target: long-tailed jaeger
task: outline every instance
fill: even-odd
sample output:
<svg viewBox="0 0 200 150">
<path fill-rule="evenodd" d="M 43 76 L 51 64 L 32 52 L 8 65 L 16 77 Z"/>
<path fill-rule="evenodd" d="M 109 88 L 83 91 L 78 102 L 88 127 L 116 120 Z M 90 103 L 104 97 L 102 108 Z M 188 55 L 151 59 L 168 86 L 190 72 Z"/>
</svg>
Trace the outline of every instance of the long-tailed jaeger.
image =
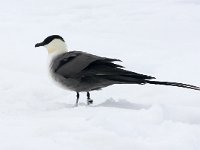
<svg viewBox="0 0 200 150">
<path fill-rule="evenodd" d="M 196 90 L 200 90 L 200 87 L 195 86 L 187 84 L 172 82 L 154 81 L 155 77 L 150 76 L 137 73 L 123 69 L 124 67 L 113 62 L 121 61 L 118 59 L 116 59 L 98 56 L 84 52 L 80 51 L 72 51 L 68 52 L 67 47 L 64 40 L 61 36 L 57 35 L 53 35 L 48 37 L 42 42 L 35 45 L 35 47 L 45 46 L 47 48 L 49 56 L 51 59 L 49 66 L 52 78 L 65 88 L 77 93 L 76 106 L 78 105 L 79 97 L 79 92 L 87 92 L 87 104 L 93 103 L 93 101 L 90 97 L 90 91 L 102 89 L 103 88 L 115 84 L 138 84 L 142 85 L 147 84 L 165 85 L 174 86 Z"/>
</svg>

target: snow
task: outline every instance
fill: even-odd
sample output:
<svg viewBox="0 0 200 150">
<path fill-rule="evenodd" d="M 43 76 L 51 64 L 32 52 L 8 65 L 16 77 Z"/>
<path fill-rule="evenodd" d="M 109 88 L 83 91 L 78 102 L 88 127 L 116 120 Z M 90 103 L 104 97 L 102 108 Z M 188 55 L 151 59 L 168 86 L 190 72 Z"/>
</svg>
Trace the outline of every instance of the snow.
<svg viewBox="0 0 200 150">
<path fill-rule="evenodd" d="M 64 37 L 70 50 L 80 50 L 103 56 L 122 59 L 122 63 L 127 69 L 157 77 L 158 80 L 182 82 L 200 86 L 200 64 L 199 60 L 200 56 L 200 27 L 200 0 L 78 0 L 42 0 L 22 0 L 14 1 L 1 1 L 0 10 L 1 53 L 0 60 L 0 150 L 56 150 L 94 150 L 119 150 L 123 149 L 130 150 L 178 150 L 200 150 L 200 92 L 181 88 L 150 85 L 116 85 L 106 88 L 101 91 L 91 92 L 91 96 L 94 101 L 94 105 L 86 107 L 86 93 L 81 93 L 80 107 L 74 108 L 75 98 L 75 93 L 64 90 L 54 85 L 48 77 L 47 66 L 47 53 L 45 48 L 34 48 L 35 44 L 52 34 L 59 34 Z"/>
</svg>

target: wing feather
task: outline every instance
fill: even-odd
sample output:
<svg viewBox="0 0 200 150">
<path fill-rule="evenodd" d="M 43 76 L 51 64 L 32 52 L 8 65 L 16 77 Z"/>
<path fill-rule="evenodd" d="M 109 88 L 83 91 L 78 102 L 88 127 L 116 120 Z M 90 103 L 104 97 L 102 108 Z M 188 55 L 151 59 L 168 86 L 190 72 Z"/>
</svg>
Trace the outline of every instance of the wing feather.
<svg viewBox="0 0 200 150">
<path fill-rule="evenodd" d="M 113 63 L 113 61 L 120 61 L 118 60 L 105 59 L 103 60 L 97 60 L 89 65 L 89 66 L 85 68 L 83 74 L 86 75 L 103 75 L 111 77 L 112 75 L 116 80 L 117 76 L 121 76 L 120 79 L 123 75 L 124 79 L 126 77 L 138 79 L 143 79 L 141 80 L 148 79 L 155 79 L 155 78 L 150 76 L 137 73 L 130 71 L 125 70 L 123 69 L 124 67 L 120 65 Z"/>
</svg>

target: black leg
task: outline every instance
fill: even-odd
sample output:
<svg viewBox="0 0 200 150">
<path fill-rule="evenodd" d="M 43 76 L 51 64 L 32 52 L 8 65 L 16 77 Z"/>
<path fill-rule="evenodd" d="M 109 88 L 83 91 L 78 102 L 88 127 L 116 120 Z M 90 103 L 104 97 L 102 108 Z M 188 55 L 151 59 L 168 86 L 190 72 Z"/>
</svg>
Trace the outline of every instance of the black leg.
<svg viewBox="0 0 200 150">
<path fill-rule="evenodd" d="M 89 105 L 93 103 L 93 101 L 94 100 L 90 99 L 90 94 L 91 93 L 87 92 L 87 104 Z"/>
<path fill-rule="evenodd" d="M 87 92 L 87 99 L 90 99 L 90 94 L 91 93 Z"/>
<path fill-rule="evenodd" d="M 77 93 L 76 97 L 77 97 L 75 106 L 78 106 L 79 98 L 80 96 L 78 92 Z"/>
</svg>

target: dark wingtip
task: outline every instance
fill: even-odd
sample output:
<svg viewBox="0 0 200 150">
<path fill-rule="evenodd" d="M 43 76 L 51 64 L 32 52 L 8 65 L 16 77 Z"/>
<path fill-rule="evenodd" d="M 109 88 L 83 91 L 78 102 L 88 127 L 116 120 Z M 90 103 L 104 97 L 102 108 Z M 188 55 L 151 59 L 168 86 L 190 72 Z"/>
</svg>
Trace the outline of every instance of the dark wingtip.
<svg viewBox="0 0 200 150">
<path fill-rule="evenodd" d="M 122 62 L 122 60 L 118 59 L 114 59 L 114 61 L 117 61 Z"/>
<path fill-rule="evenodd" d="M 123 62 L 119 59 L 118 59 L 106 58 L 105 60 L 112 62 L 116 61 Z"/>
</svg>

